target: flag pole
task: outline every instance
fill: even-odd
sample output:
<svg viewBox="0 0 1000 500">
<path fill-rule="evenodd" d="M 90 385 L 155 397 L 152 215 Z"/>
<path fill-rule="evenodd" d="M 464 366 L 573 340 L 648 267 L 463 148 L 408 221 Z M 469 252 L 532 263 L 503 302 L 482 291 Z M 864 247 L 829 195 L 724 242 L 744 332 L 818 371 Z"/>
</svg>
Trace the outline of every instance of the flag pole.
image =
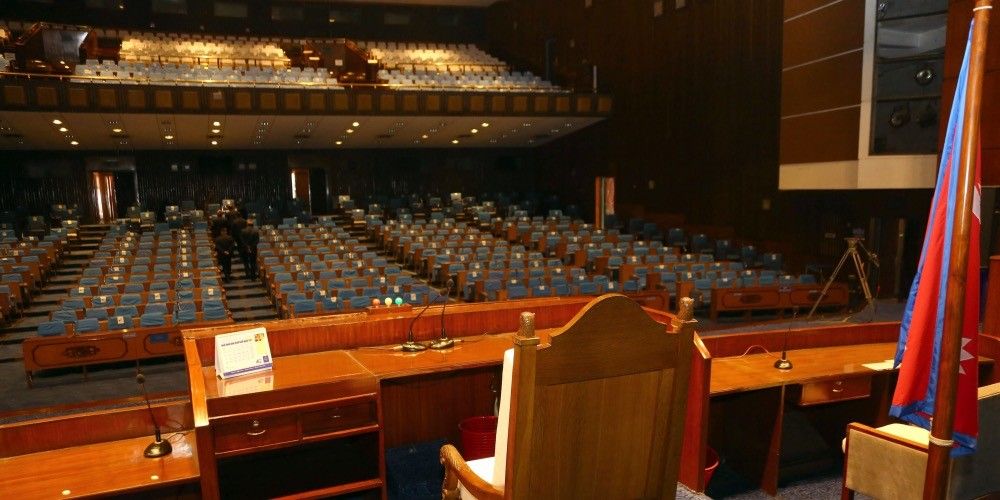
<svg viewBox="0 0 1000 500">
<path fill-rule="evenodd" d="M 974 20 L 965 107 L 963 118 L 962 141 L 959 157 L 959 172 L 947 288 L 939 370 L 924 487 L 924 499 L 945 499 L 948 489 L 958 378 L 968 266 L 968 246 L 970 234 L 975 171 L 979 144 L 980 108 L 989 15 L 992 8 L 992 0 L 978 0 L 973 11 Z"/>
</svg>

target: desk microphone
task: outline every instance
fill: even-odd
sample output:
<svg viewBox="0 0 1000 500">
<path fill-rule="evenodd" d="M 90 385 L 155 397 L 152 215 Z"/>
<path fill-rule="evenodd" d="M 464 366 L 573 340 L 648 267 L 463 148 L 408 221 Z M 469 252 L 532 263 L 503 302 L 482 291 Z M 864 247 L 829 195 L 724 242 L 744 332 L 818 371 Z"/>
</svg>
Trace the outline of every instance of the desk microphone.
<svg viewBox="0 0 1000 500">
<path fill-rule="evenodd" d="M 137 366 L 137 371 L 136 380 L 140 387 L 150 415 L 151 420 L 153 424 L 155 433 L 155 440 L 146 447 L 144 451 L 144 456 L 148 458 L 157 458 L 169 455 L 172 451 L 172 447 L 169 441 L 162 439 L 160 426 L 158 424 L 154 413 L 151 408 L 151 406 L 145 386 L 145 378 Z"/>
<path fill-rule="evenodd" d="M 441 325 L 440 338 L 434 342 L 430 344 L 429 348 L 437 350 L 446 349 L 453 347 L 456 341 L 447 337 L 445 326 L 445 310 L 454 282 L 451 278 L 447 282 L 447 289 L 444 295 L 444 303 L 442 306 L 441 317 Z"/>
<path fill-rule="evenodd" d="M 791 362 L 787 357 L 787 347 L 789 332 L 797 316 L 798 311 L 798 307 L 793 307 L 793 316 L 788 328 L 785 332 L 782 351 L 781 358 L 774 363 L 774 368 L 784 371 L 792 369 L 793 366 Z"/>
<path fill-rule="evenodd" d="M 416 322 L 429 308 L 433 303 L 433 301 L 429 301 L 427 305 L 412 319 L 408 329 L 407 341 L 401 344 L 400 346 L 403 351 L 410 352 L 418 352 L 426 349 L 425 345 L 415 342 L 414 339 L 413 327 Z"/>
</svg>

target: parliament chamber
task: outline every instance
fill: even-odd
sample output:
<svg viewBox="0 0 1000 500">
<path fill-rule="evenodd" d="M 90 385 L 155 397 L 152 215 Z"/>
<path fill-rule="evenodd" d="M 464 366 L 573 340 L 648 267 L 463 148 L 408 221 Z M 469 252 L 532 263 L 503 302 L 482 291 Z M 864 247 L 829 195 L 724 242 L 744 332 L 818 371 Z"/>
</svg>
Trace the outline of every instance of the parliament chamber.
<svg viewBox="0 0 1000 500">
<path fill-rule="evenodd" d="M 946 121 L 957 86 L 974 0 L 891 2 L 872 0 L 573 0 L 9 0 L 0 10 L 0 498 L 518 498 L 830 498 L 918 496 L 931 437 L 884 437 L 902 421 L 889 415 L 899 378 L 897 343 L 913 319 L 906 300 L 919 277 L 939 159 L 947 144 Z M 986 45 L 982 93 L 980 223 L 978 364 L 981 450 L 952 468 L 948 498 L 997 498 L 995 421 L 1000 372 L 1000 235 L 997 22 Z M 904 467 L 883 456 L 885 445 L 912 451 Z"/>
</svg>

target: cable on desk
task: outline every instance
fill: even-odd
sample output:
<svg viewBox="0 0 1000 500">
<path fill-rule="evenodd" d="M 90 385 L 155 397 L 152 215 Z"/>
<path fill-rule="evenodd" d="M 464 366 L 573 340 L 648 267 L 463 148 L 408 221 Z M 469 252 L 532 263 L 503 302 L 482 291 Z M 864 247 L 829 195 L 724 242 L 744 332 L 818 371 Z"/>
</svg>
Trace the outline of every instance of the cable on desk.
<svg viewBox="0 0 1000 500">
<path fill-rule="evenodd" d="M 771 357 L 777 357 L 767 349 L 763 346 L 759 344 L 755 344 L 748 347 L 742 355 L 738 356 L 740 358 L 744 357 L 749 354 L 751 350 L 755 348 L 759 348 L 764 351 L 764 353 Z"/>
</svg>

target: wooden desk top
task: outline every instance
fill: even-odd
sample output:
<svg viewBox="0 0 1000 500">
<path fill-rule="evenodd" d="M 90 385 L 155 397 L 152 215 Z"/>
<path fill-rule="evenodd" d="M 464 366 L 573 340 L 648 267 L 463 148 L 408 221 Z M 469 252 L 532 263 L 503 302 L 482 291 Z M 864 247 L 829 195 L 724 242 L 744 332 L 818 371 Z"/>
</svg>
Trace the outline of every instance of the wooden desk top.
<svg viewBox="0 0 1000 500">
<path fill-rule="evenodd" d="M 790 384 L 798 384 L 837 377 L 870 374 L 877 371 L 861 365 L 883 361 L 894 358 L 897 343 L 876 343 L 793 350 L 788 352 L 788 358 L 793 364 L 793 369 L 785 371 L 775 369 L 773 365 L 781 353 L 763 354 L 753 354 L 713 359 L 710 383 L 710 395 L 714 396 L 738 392 L 756 390 Z"/>
<path fill-rule="evenodd" d="M 494 365 L 501 363 L 504 351 L 513 347 L 513 334 L 498 334 L 466 337 L 453 348 L 439 351 L 427 350 L 415 353 L 392 350 L 392 346 L 373 348 L 360 348 L 349 351 L 351 356 L 374 376 L 379 379 L 425 374 Z"/>
<path fill-rule="evenodd" d="M 218 378 L 214 366 L 201 367 L 205 387 L 206 400 L 238 396 L 245 394 L 284 390 L 360 377 L 370 377 L 370 371 L 356 361 L 347 351 L 338 350 L 279 357 L 274 358 L 272 370 L 223 380 Z"/>
<path fill-rule="evenodd" d="M 143 456 L 144 449 L 152 440 L 151 436 L 79 446 L 0 459 L 0 491 L 5 498 L 70 498 L 125 493 L 170 485 L 197 481 L 200 475 L 194 433 L 167 435 L 173 447 L 172 454 L 162 458 L 150 459 Z"/>
</svg>

